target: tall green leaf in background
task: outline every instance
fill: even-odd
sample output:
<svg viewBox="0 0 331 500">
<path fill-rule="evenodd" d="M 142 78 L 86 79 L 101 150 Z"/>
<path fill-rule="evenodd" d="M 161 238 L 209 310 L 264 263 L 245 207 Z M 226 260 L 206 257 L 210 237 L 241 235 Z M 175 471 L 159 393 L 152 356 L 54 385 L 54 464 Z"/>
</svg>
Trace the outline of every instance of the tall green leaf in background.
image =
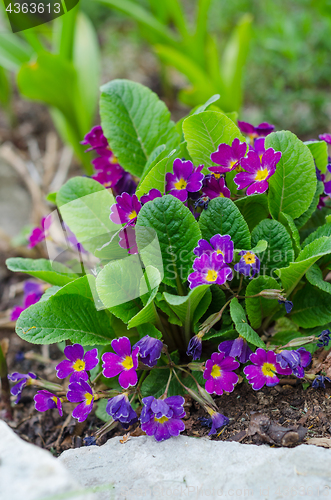
<svg viewBox="0 0 331 500">
<path fill-rule="evenodd" d="M 155 148 L 163 144 L 173 147 L 179 143 L 179 137 L 175 129 L 175 125 L 170 119 L 170 113 L 166 106 L 154 92 L 140 84 L 126 80 L 115 80 L 101 87 L 100 113 L 103 131 L 108 140 L 110 146 L 123 168 L 137 176 L 141 176 L 147 161 Z"/>
</svg>

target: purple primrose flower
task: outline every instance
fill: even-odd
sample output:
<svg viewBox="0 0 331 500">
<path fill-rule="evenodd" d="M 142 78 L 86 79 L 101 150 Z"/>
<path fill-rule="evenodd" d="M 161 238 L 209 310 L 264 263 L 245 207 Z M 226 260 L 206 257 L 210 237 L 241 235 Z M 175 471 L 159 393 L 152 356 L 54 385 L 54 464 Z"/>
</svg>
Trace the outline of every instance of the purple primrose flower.
<svg viewBox="0 0 331 500">
<path fill-rule="evenodd" d="M 123 176 L 124 172 L 123 168 L 119 165 L 111 165 L 109 168 L 106 164 L 107 160 L 105 157 L 99 157 L 92 161 L 93 165 L 94 164 L 97 171 L 96 173 L 92 175 L 92 178 L 107 188 L 111 188 L 117 185 L 119 181 Z M 100 167 L 103 163 L 103 168 Z M 97 163 L 98 169 L 96 166 Z"/>
<path fill-rule="evenodd" d="M 126 430 L 129 426 L 137 421 L 137 413 L 133 410 L 128 398 L 128 393 L 123 393 L 108 400 L 106 411 L 115 421 L 119 421 Z"/>
<path fill-rule="evenodd" d="M 13 396 L 16 396 L 16 399 L 15 404 L 16 404 L 20 401 L 23 388 L 32 384 L 33 380 L 37 378 L 36 374 L 32 372 L 28 372 L 28 374 L 23 374 L 16 372 L 11 373 L 13 374 L 8 374 L 8 379 L 13 382 L 18 382 L 11 389 L 10 391 Z"/>
<path fill-rule="evenodd" d="M 218 348 L 219 352 L 224 352 L 225 356 L 229 356 L 235 358 L 237 358 L 240 363 L 246 363 L 249 359 L 249 357 L 253 352 L 248 345 L 246 340 L 239 336 L 237 339 L 225 341 L 219 344 Z"/>
<path fill-rule="evenodd" d="M 280 299 L 278 299 L 278 303 L 285 306 L 286 313 L 289 314 L 291 311 L 293 307 L 293 302 L 285 299 L 284 300 Z"/>
<path fill-rule="evenodd" d="M 271 148 L 270 148 L 264 152 L 261 159 L 256 151 L 249 151 L 246 157 L 241 160 L 241 165 L 245 172 L 240 172 L 235 176 L 234 181 L 240 190 L 247 188 L 247 195 L 249 196 L 256 193 L 261 194 L 265 192 L 268 188 L 268 180 L 275 172 L 277 163 L 280 161 L 282 153 L 280 152 L 276 152 Z"/>
<path fill-rule="evenodd" d="M 216 234 L 211 238 L 209 244 L 207 240 L 201 239 L 198 241 L 198 245 L 193 251 L 196 256 L 200 257 L 204 254 L 210 255 L 216 252 L 217 255 L 223 256 L 223 261 L 226 263 L 231 263 L 233 259 L 234 245 L 229 235 L 220 236 L 220 234 Z"/>
<path fill-rule="evenodd" d="M 93 390 L 87 382 L 80 378 L 79 382 L 71 382 L 68 387 L 67 397 L 68 401 L 75 403 L 81 403 L 77 405 L 72 414 L 74 418 L 78 419 L 78 422 L 82 422 L 86 420 L 86 419 L 93 408 L 94 398 Z"/>
<path fill-rule="evenodd" d="M 52 221 L 50 216 L 46 216 L 48 217 L 43 217 L 41 220 L 41 226 L 39 227 L 35 227 L 30 234 L 28 238 L 29 242 L 28 248 L 32 248 L 47 238 L 49 233 L 49 229 Z"/>
<path fill-rule="evenodd" d="M 144 406 L 141 412 L 140 420 L 141 422 L 141 429 L 149 436 L 153 436 L 158 441 L 162 441 L 168 439 L 172 436 L 178 436 L 181 432 L 185 430 L 185 424 L 181 419 L 186 415 L 183 406 L 185 401 L 182 396 L 172 396 L 165 399 L 157 399 L 151 395 L 142 399 Z"/>
<path fill-rule="evenodd" d="M 209 176 L 206 176 L 203 183 L 202 191 L 204 196 L 208 196 L 211 200 L 218 197 L 223 197 L 230 198 L 231 194 L 230 190 L 226 187 L 225 183 L 225 179 L 222 177 L 217 178 L 213 175 Z"/>
<path fill-rule="evenodd" d="M 139 356 L 141 359 L 142 363 L 152 368 L 157 364 L 157 360 L 161 357 L 161 353 L 163 346 L 163 342 L 160 340 L 146 335 L 141 339 L 133 346 L 133 350 L 139 347 Z"/>
<path fill-rule="evenodd" d="M 195 193 L 201 189 L 204 175 L 201 171 L 203 166 L 195 168 L 191 161 L 183 161 L 178 158 L 174 160 L 173 167 L 173 174 L 169 172 L 166 175 L 166 192 L 174 196 L 184 203 L 187 200 L 189 191 Z"/>
<path fill-rule="evenodd" d="M 70 375 L 70 382 L 78 381 L 82 379 L 87 382 L 88 378 L 87 371 L 91 370 L 96 367 L 99 361 L 98 358 L 98 352 L 97 348 L 87 351 L 84 355 L 84 348 L 79 344 L 65 346 L 64 353 L 68 359 L 62 361 L 56 366 L 57 376 L 58 378 L 63 379 Z"/>
<path fill-rule="evenodd" d="M 263 122 L 261 123 L 257 126 L 256 127 L 251 124 L 247 122 L 241 121 L 238 120 L 238 126 L 241 132 L 245 135 L 246 135 L 252 139 L 259 137 L 264 137 L 271 133 L 275 129 L 274 125 L 270 124 L 267 122 Z"/>
<path fill-rule="evenodd" d="M 311 360 L 311 353 L 302 347 L 296 350 L 283 350 L 276 355 L 276 361 L 278 362 L 282 369 L 290 368 L 295 376 L 299 378 L 304 378 L 304 368 L 310 364 Z"/>
<path fill-rule="evenodd" d="M 126 389 L 130 386 L 135 386 L 137 382 L 137 375 L 136 371 L 138 367 L 138 359 L 139 347 L 137 347 L 131 351 L 131 345 L 129 340 L 126 336 L 121 338 L 112 340 L 111 345 L 116 354 L 107 352 L 103 354 L 102 358 L 103 364 L 103 375 L 107 378 L 111 378 L 117 376 L 119 373 L 119 382 L 122 388 Z"/>
<path fill-rule="evenodd" d="M 228 424 L 229 423 L 229 419 L 223 415 L 215 411 L 210 408 L 208 411 L 211 417 L 211 429 L 208 435 L 211 435 L 216 434 L 218 429 Z"/>
<path fill-rule="evenodd" d="M 188 344 L 187 350 L 186 352 L 187 356 L 192 356 L 194 361 L 195 360 L 200 359 L 202 351 L 202 339 L 203 335 L 198 333 L 191 338 Z"/>
<path fill-rule="evenodd" d="M 245 142 L 241 143 L 236 137 L 233 141 L 231 146 L 225 143 L 219 144 L 217 151 L 210 155 L 211 160 L 219 166 L 207 167 L 212 172 L 218 174 L 226 173 L 238 168 L 240 168 L 240 163 L 246 154 L 247 149 L 247 145 Z"/>
<path fill-rule="evenodd" d="M 255 353 L 250 354 L 250 360 L 253 364 L 244 367 L 244 372 L 249 382 L 254 390 L 260 390 L 265 385 L 269 387 L 276 386 L 279 382 L 278 374 L 289 375 L 293 372 L 291 368 L 287 368 L 283 369 L 277 361 L 276 354 L 272 351 L 266 351 L 262 348 L 258 348 Z"/>
<path fill-rule="evenodd" d="M 24 282 L 23 289 L 24 293 L 23 306 L 16 306 L 12 309 L 10 317 L 11 321 L 16 321 L 19 317 L 22 312 L 30 306 L 38 302 L 43 294 L 43 285 L 28 280 Z"/>
<path fill-rule="evenodd" d="M 119 231 L 119 246 L 124 249 L 128 250 L 129 255 L 130 254 L 137 254 L 138 252 L 137 242 L 136 241 L 135 228 L 131 226 L 127 226 Z"/>
<path fill-rule="evenodd" d="M 255 274 L 259 273 L 260 269 L 260 261 L 258 257 L 253 253 L 245 250 L 238 253 L 239 256 L 241 256 L 240 261 L 234 266 L 234 270 L 239 273 L 245 276 L 249 276 L 253 278 Z"/>
<path fill-rule="evenodd" d="M 203 376 L 206 381 L 205 386 L 205 390 L 210 394 L 216 393 L 218 395 L 222 395 L 223 391 L 228 392 L 232 392 L 236 383 L 238 382 L 238 375 L 232 371 L 236 369 L 240 366 L 240 363 L 230 356 L 226 356 L 223 352 L 219 353 L 214 353 L 211 355 L 211 359 L 207 360 Z"/>
<path fill-rule="evenodd" d="M 56 396 L 47 390 L 39 390 L 34 397 L 35 405 L 35 409 L 40 412 L 48 411 L 46 410 L 50 409 L 57 408 L 60 416 L 63 417 L 62 403 L 61 399 Z"/>
<path fill-rule="evenodd" d="M 152 188 L 148 193 L 142 196 L 140 200 L 142 204 L 144 204 L 157 198 L 162 197 L 162 196 L 161 192 L 157 189 L 156 188 Z"/>
<path fill-rule="evenodd" d="M 227 280 L 231 281 L 233 276 L 231 268 L 224 263 L 224 259 L 222 255 L 215 252 L 211 254 L 202 254 L 201 257 L 196 258 L 193 263 L 193 268 L 194 272 L 189 275 L 188 279 L 191 289 L 203 284 L 216 284 L 220 285 L 224 284 Z"/>
<path fill-rule="evenodd" d="M 265 139 L 264 137 L 260 137 L 254 140 L 254 146 L 249 145 L 249 150 L 251 151 L 255 151 L 258 155 L 261 161 L 263 155 L 265 152 Z"/>
<path fill-rule="evenodd" d="M 312 383 L 312 387 L 315 389 L 321 388 L 325 389 L 325 381 L 327 381 L 331 383 L 331 381 L 329 377 L 322 375 L 317 375 Z"/>
<path fill-rule="evenodd" d="M 116 204 L 111 205 L 111 212 L 110 217 L 111 221 L 117 224 L 122 224 L 131 225 L 135 224 L 138 214 L 141 208 L 141 204 L 136 195 L 134 193 L 131 197 L 128 193 L 124 193 L 121 195 L 116 197 Z"/>
<path fill-rule="evenodd" d="M 320 347 L 326 347 L 329 345 L 331 332 L 330 331 L 329 329 L 325 329 L 327 330 L 323 330 L 318 336 L 318 341 L 317 346 Z"/>
<path fill-rule="evenodd" d="M 319 135 L 319 139 L 324 141 L 328 144 L 331 144 L 331 134 L 326 133 L 324 134 Z"/>
<path fill-rule="evenodd" d="M 107 148 L 108 146 L 108 142 L 106 138 L 103 133 L 102 127 L 100 126 L 96 126 L 91 129 L 91 131 L 86 134 L 83 141 L 82 140 L 81 144 L 86 145 L 90 145 L 91 147 L 84 152 L 88 152 L 94 150 L 98 151 L 100 149 L 102 150 Z"/>
</svg>

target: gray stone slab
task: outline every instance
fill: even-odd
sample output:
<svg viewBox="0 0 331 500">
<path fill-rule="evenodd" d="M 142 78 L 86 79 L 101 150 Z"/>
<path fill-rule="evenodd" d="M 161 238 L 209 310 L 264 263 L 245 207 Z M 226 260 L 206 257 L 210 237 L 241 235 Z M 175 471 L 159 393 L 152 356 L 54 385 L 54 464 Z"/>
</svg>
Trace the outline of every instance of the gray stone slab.
<svg viewBox="0 0 331 500">
<path fill-rule="evenodd" d="M 294 448 L 271 448 L 267 446 L 246 445 L 233 442 L 216 442 L 204 438 L 198 439 L 182 436 L 159 443 L 149 436 L 132 438 L 124 444 L 120 444 L 120 437 L 113 438 L 101 447 L 92 446 L 63 452 L 59 460 L 82 486 L 88 487 L 113 485 L 114 489 L 106 489 L 95 494 L 95 498 L 102 500 L 121 499 L 125 500 L 174 499 L 213 499 L 224 498 L 264 500 L 311 498 L 331 498 L 331 450 L 305 445 Z"/>
<path fill-rule="evenodd" d="M 60 461 L 55 458 L 47 451 L 26 442 L 21 439 L 2 421 L 0 421 L 0 500 L 64 500 L 64 498 L 71 498 L 74 500 L 92 500 L 93 497 L 87 492 L 80 493 L 82 488 L 71 475 Z"/>
</svg>

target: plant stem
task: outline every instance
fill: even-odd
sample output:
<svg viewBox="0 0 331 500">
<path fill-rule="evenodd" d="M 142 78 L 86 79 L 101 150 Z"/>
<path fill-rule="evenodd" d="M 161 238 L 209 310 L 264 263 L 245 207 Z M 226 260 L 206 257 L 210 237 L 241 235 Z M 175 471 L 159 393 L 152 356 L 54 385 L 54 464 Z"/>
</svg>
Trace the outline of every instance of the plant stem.
<svg viewBox="0 0 331 500">
<path fill-rule="evenodd" d="M 12 421 L 13 417 L 10 399 L 10 387 L 8 377 L 8 371 L 6 359 L 0 342 L 0 368 L 1 390 L 1 398 L 6 410 L 5 417 Z"/>
</svg>

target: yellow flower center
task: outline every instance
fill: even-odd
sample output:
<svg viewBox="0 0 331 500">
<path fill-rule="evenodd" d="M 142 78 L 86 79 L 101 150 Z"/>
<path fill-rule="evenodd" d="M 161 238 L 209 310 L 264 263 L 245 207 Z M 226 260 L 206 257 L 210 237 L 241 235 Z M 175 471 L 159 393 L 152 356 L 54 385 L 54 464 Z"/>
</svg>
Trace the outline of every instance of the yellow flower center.
<svg viewBox="0 0 331 500">
<path fill-rule="evenodd" d="M 90 405 L 92 401 L 93 397 L 93 394 L 91 394 L 87 392 L 84 396 L 85 398 L 86 405 Z"/>
<path fill-rule="evenodd" d="M 219 197 L 224 197 L 224 195 L 225 194 L 221 193 L 220 192 Z"/>
<path fill-rule="evenodd" d="M 218 248 L 216 253 L 218 254 L 222 254 L 224 257 L 224 253 L 219 249 Z"/>
<path fill-rule="evenodd" d="M 250 265 L 255 263 L 256 262 L 256 258 L 255 254 L 251 253 L 252 252 L 247 252 L 243 257 L 245 261 L 245 263 Z"/>
<path fill-rule="evenodd" d="M 169 420 L 166 416 L 162 416 L 161 418 L 154 417 L 154 421 L 159 422 L 161 424 L 162 424 Z"/>
<path fill-rule="evenodd" d="M 268 175 L 268 169 L 266 168 L 262 170 L 258 170 L 256 174 L 255 179 L 257 181 L 262 181 L 266 179 Z"/>
<path fill-rule="evenodd" d="M 221 175 L 222 174 L 213 173 L 215 174 L 213 174 L 216 179 L 219 179 Z"/>
<path fill-rule="evenodd" d="M 209 269 L 205 277 L 206 281 L 211 282 L 217 281 L 216 280 L 218 275 L 216 271 Z"/>
<path fill-rule="evenodd" d="M 118 159 L 114 154 L 110 159 L 110 163 L 114 164 L 118 164 Z"/>
<path fill-rule="evenodd" d="M 123 362 L 122 361 L 122 366 L 123 366 L 125 370 L 131 370 L 129 369 L 133 368 L 133 361 L 131 356 L 126 356 Z"/>
<path fill-rule="evenodd" d="M 211 372 L 211 376 L 214 378 L 219 378 L 221 375 L 221 370 L 219 366 L 220 365 L 214 364 L 216 365 L 213 365 Z"/>
<path fill-rule="evenodd" d="M 58 398 L 55 396 L 54 395 L 51 399 L 57 404 Z"/>
<path fill-rule="evenodd" d="M 276 369 L 274 364 L 265 362 L 262 366 L 262 372 L 265 376 L 269 377 L 273 377 L 276 376 Z"/>
<path fill-rule="evenodd" d="M 75 371 L 81 371 L 85 370 L 85 362 L 83 360 L 79 359 L 77 359 L 73 365 L 74 366 L 72 366 Z"/>
<path fill-rule="evenodd" d="M 137 217 L 137 214 L 135 210 L 134 210 L 129 214 L 128 218 L 131 220 Z"/>
<path fill-rule="evenodd" d="M 186 188 L 187 184 L 187 182 L 182 178 L 178 180 L 175 184 L 175 188 L 178 190 L 182 190 Z"/>
</svg>

